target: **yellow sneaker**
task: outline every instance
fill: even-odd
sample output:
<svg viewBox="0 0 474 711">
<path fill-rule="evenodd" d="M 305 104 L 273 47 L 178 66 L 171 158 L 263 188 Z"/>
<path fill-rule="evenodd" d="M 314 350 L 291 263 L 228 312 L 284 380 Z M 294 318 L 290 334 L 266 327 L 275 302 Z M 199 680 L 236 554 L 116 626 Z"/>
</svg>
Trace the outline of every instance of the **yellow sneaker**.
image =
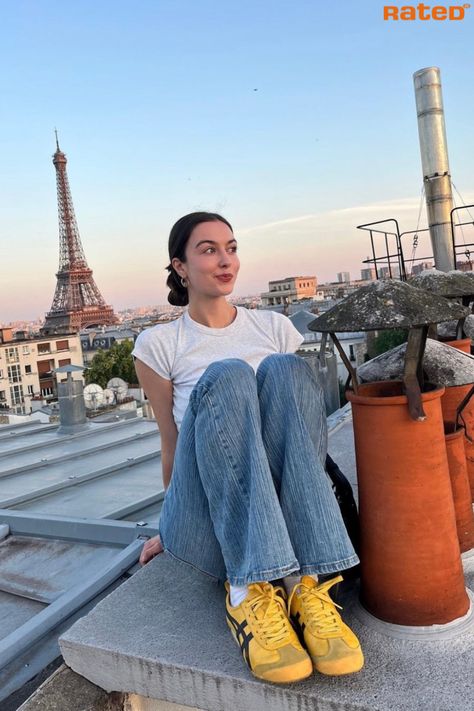
<svg viewBox="0 0 474 711">
<path fill-rule="evenodd" d="M 303 576 L 300 582 L 293 589 L 288 602 L 288 610 L 291 618 L 299 630 L 316 670 L 323 674 L 332 675 L 338 675 L 347 674 L 359 671 L 364 666 L 364 657 L 357 637 L 342 620 L 336 608 L 340 607 L 333 602 L 329 596 L 329 589 L 343 578 L 339 576 L 319 584 L 310 576 Z"/>
<path fill-rule="evenodd" d="M 271 583 L 249 583 L 249 591 L 245 600 L 235 608 L 230 605 L 229 586 L 226 582 L 227 595 L 226 600 L 227 623 L 235 640 L 240 647 L 244 658 L 251 672 L 258 678 L 275 683 L 286 683 L 298 681 L 309 676 L 312 672 L 312 662 L 306 651 L 301 645 L 287 615 L 285 600 L 278 589 L 274 588 Z"/>
</svg>

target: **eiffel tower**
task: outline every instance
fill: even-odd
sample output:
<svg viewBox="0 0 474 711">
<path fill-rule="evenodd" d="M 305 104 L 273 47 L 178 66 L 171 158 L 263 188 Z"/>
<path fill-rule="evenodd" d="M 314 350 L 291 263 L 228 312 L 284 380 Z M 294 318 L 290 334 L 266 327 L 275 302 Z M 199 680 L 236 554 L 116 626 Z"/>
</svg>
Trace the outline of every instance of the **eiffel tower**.
<svg viewBox="0 0 474 711">
<path fill-rule="evenodd" d="M 60 150 L 56 131 L 56 151 L 52 159 L 56 170 L 59 225 L 60 253 L 56 288 L 51 309 L 47 314 L 41 332 L 46 335 L 74 333 L 86 327 L 114 324 L 118 322 L 112 307 L 106 304 L 93 278 L 93 273 L 87 263 L 81 242 L 73 205 L 66 169 L 67 160 L 66 155 Z"/>
</svg>

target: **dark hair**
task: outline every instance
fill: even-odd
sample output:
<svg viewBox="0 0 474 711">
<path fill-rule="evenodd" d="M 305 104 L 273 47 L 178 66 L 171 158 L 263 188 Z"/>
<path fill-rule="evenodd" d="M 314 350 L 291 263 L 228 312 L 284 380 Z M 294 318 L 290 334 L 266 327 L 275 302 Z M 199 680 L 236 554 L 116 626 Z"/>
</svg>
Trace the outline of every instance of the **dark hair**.
<svg viewBox="0 0 474 711">
<path fill-rule="evenodd" d="M 165 269 L 170 272 L 166 283 L 170 290 L 168 297 L 169 303 L 176 306 L 186 306 L 189 302 L 187 288 L 182 285 L 181 278 L 174 268 L 171 264 L 172 258 L 178 258 L 180 261 L 185 262 L 185 249 L 192 232 L 197 225 L 206 222 L 214 222 L 219 221 L 225 224 L 233 231 L 229 222 L 219 214 L 208 212 L 194 212 L 181 217 L 173 226 L 169 236 L 168 247 L 170 263 Z"/>
</svg>

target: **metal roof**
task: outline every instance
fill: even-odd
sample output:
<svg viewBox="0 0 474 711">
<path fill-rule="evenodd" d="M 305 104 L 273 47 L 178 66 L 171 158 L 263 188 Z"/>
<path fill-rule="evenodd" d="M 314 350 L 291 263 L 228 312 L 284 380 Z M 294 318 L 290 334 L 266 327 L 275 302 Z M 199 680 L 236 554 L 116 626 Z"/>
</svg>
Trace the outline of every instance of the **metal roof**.
<svg viewBox="0 0 474 711">
<path fill-rule="evenodd" d="M 143 542 L 139 538 L 154 535 L 164 493 L 161 468 L 161 442 L 156 423 L 142 418 L 134 418 L 111 423 L 91 422 L 87 429 L 73 434 L 58 434 L 58 426 L 31 421 L 25 424 L 0 426 L 0 703 L 59 655 L 57 640 L 60 633 L 121 581 L 135 566 Z M 143 525 L 147 520 L 155 525 Z"/>
<path fill-rule="evenodd" d="M 111 423 L 91 423 L 88 430 L 73 434 L 59 435 L 57 425 L 41 425 L 37 427 L 0 428 L 0 507 L 73 516 L 90 516 L 94 518 L 125 518 L 127 508 L 138 513 L 143 506 L 149 507 L 152 499 L 156 504 L 156 518 L 163 493 L 161 466 L 161 442 L 156 423 L 139 418 Z"/>
</svg>

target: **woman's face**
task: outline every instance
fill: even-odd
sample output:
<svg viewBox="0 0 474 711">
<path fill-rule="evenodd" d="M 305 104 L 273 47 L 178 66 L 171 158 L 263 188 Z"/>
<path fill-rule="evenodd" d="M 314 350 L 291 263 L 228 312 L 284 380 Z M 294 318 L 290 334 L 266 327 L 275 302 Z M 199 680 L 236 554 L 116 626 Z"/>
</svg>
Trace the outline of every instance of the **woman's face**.
<svg viewBox="0 0 474 711">
<path fill-rule="evenodd" d="M 190 298 L 194 295 L 219 296 L 231 294 L 233 289 L 240 266 L 240 262 L 237 253 L 237 242 L 230 228 L 222 221 L 203 222 L 196 226 L 192 232 L 185 249 L 186 262 L 182 262 L 176 258 L 171 261 L 181 277 L 185 277 L 188 283 L 188 291 Z"/>
</svg>

